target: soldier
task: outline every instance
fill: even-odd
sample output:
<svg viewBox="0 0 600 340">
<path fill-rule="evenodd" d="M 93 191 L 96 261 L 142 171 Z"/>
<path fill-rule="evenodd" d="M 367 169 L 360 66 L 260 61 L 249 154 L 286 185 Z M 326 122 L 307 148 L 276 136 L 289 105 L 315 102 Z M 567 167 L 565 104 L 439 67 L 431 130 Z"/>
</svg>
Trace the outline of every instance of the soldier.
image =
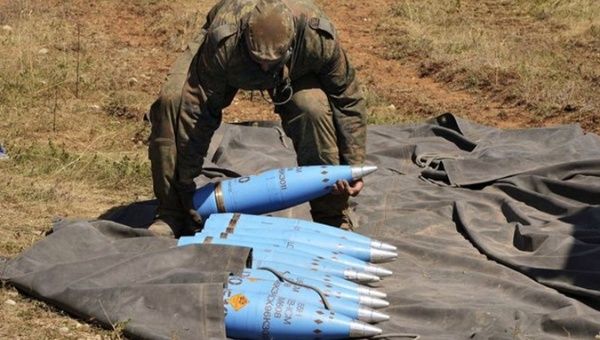
<svg viewBox="0 0 600 340">
<path fill-rule="evenodd" d="M 353 68 L 349 62 L 330 21 L 311 0 L 221 0 L 209 13 L 201 33 L 174 64 L 158 99 L 150 109 L 151 132 L 149 150 L 155 194 L 159 202 L 156 218 L 149 230 L 157 235 L 184 235 L 193 233 L 201 220 L 192 205 L 192 196 L 195 189 L 194 178 L 199 175 L 212 135 L 221 123 L 222 109 L 230 104 L 238 89 L 267 91 L 281 120 L 285 133 L 292 139 L 299 165 L 343 164 L 358 165 L 365 161 L 366 116 L 364 100 Z M 317 222 L 352 229 L 353 224 L 349 216 L 348 197 L 357 195 L 363 187 L 362 179 L 352 183 L 340 182 L 335 184 L 333 194 L 310 202 L 313 219 Z"/>
</svg>

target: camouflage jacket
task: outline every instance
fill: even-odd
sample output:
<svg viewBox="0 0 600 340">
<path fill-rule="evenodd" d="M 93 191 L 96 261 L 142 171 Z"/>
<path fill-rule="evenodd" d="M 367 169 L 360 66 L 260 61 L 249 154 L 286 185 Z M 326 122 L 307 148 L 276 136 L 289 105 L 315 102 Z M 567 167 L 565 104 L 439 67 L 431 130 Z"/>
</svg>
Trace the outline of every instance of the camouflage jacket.
<svg viewBox="0 0 600 340">
<path fill-rule="evenodd" d="M 310 0 L 284 0 L 294 15 L 297 40 L 293 47 L 294 55 L 288 63 L 290 72 L 289 76 L 292 81 L 310 73 L 316 75 L 333 108 L 333 118 L 338 130 L 338 145 L 342 163 L 351 164 L 362 164 L 365 158 L 366 116 L 365 102 L 356 79 L 355 70 L 350 64 L 336 36 L 335 30 L 323 12 Z M 255 90 L 265 90 L 274 88 L 279 80 L 264 73 L 256 63 L 251 60 L 242 36 L 245 18 L 256 5 L 257 0 L 222 0 L 209 12 L 205 26 L 206 38 L 197 53 L 189 72 L 195 74 L 199 89 L 196 94 L 200 97 L 198 105 L 205 122 L 213 122 L 209 125 L 216 129 L 220 122 L 222 109 L 230 104 L 238 89 Z"/>
</svg>

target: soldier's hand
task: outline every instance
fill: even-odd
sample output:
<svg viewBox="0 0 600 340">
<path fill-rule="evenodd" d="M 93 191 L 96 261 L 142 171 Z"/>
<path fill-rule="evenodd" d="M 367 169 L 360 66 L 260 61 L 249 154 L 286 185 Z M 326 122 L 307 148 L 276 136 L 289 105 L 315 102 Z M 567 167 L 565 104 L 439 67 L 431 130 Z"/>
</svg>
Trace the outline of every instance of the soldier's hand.
<svg viewBox="0 0 600 340">
<path fill-rule="evenodd" d="M 364 186 L 364 182 L 361 178 L 350 183 L 345 180 L 338 180 L 333 186 L 332 190 L 332 194 L 339 195 L 348 195 L 354 197 L 358 195 Z"/>
</svg>

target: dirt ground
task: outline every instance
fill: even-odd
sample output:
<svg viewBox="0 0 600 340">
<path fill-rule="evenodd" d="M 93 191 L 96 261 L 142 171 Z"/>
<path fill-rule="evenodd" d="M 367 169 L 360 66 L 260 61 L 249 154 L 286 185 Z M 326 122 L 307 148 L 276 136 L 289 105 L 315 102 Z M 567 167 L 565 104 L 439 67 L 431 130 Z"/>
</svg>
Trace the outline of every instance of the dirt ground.
<svg viewBox="0 0 600 340">
<path fill-rule="evenodd" d="M 357 1 L 332 1 L 325 6 L 326 10 L 337 24 L 338 29 L 348 52 L 359 71 L 364 83 L 374 87 L 390 104 L 425 116 L 434 115 L 438 113 L 451 112 L 468 119 L 485 124 L 506 128 L 522 127 L 526 125 L 528 112 L 518 108 L 510 107 L 487 98 L 463 91 L 452 90 L 444 84 L 437 83 L 430 78 L 419 76 L 419 72 L 415 64 L 402 64 L 394 60 L 389 60 L 382 57 L 385 48 L 382 43 L 383 38 L 377 34 L 378 18 L 385 17 L 385 12 L 394 1 L 387 0 Z"/>
<path fill-rule="evenodd" d="M 429 118 L 445 112 L 452 112 L 462 117 L 480 123 L 505 128 L 519 128 L 531 126 L 533 113 L 522 107 L 509 103 L 503 103 L 484 93 L 474 93 L 470 91 L 455 89 L 448 84 L 436 82 L 431 78 L 420 76 L 419 65 L 415 63 L 402 63 L 385 57 L 385 45 L 378 31 L 379 18 L 384 17 L 393 0 L 378 0 L 359 2 L 348 0 L 338 0 L 336 1 L 322 2 L 324 9 L 332 19 L 351 61 L 356 68 L 362 84 L 368 89 L 376 93 L 385 104 L 386 115 L 401 115 L 406 112 L 411 112 L 412 116 L 405 119 L 398 117 L 395 121 L 402 121 Z M 256 119 L 277 119 L 276 115 L 271 114 L 270 106 L 262 104 L 259 94 L 255 94 L 253 101 L 248 96 L 236 97 L 233 107 L 227 108 L 225 118 L 231 121 L 240 121 Z M 558 121 L 548 121 L 549 125 Z"/>
<path fill-rule="evenodd" d="M 411 119 L 422 119 L 446 112 L 451 112 L 470 120 L 503 128 L 516 128 L 530 126 L 532 113 L 521 107 L 499 102 L 488 95 L 453 89 L 447 84 L 437 82 L 427 77 L 421 77 L 416 63 L 403 63 L 385 58 L 383 38 L 378 33 L 379 18 L 385 17 L 387 9 L 395 0 L 380 0 L 364 1 L 339 0 L 323 2 L 323 7 L 335 24 L 336 28 L 351 61 L 356 68 L 362 84 L 381 96 L 387 107 L 393 108 L 386 114 L 403 114 L 400 112 L 413 112 Z M 241 109 L 231 108 L 226 111 L 229 119 L 242 121 L 248 119 L 276 119 L 276 116 L 269 114 L 269 107 L 245 98 L 235 100 L 235 105 Z M 406 120 L 399 117 L 398 121 Z"/>
<path fill-rule="evenodd" d="M 454 89 L 448 84 L 437 82 L 430 78 L 420 76 L 419 65 L 415 63 L 402 63 L 385 57 L 385 45 L 378 27 L 381 18 L 385 16 L 394 0 L 378 0 L 359 2 L 348 0 L 320 1 L 320 3 L 335 24 L 336 28 L 351 61 L 356 68 L 361 82 L 367 90 L 373 91 L 385 105 L 387 115 L 401 114 L 405 112 L 412 112 L 411 120 L 425 118 L 446 112 L 452 112 L 464 118 L 485 124 L 506 128 L 525 127 L 531 125 L 531 113 L 524 108 L 508 103 L 499 102 L 487 94 Z M 164 75 L 177 54 L 159 55 L 151 52 L 153 47 L 162 43 L 163 37 L 150 34 L 140 22 L 151 20 L 151 16 L 137 16 L 135 6 L 123 6 L 127 9 L 106 7 L 101 8 L 102 18 L 97 18 L 98 10 L 82 14 L 86 16 L 93 16 L 93 20 L 109 20 L 104 22 L 99 22 L 95 25 L 111 32 L 116 44 L 129 46 L 142 51 L 139 67 L 149 80 L 145 82 L 144 90 L 157 93 Z M 278 119 L 272 112 L 271 106 L 263 101 L 257 91 L 252 94 L 238 94 L 231 106 L 225 110 L 225 121 L 263 120 Z M 407 121 L 400 116 L 397 121 Z M 121 27 L 128 27 L 128 31 L 123 31 Z"/>
</svg>

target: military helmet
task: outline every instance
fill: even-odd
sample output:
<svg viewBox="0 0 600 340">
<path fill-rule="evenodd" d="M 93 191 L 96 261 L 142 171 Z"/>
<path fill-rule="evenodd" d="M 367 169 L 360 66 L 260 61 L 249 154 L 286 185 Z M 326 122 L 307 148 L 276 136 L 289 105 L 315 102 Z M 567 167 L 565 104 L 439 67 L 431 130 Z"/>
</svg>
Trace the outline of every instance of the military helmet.
<svg viewBox="0 0 600 340">
<path fill-rule="evenodd" d="M 291 48 L 295 33 L 293 16 L 289 8 L 280 0 L 259 0 L 256 6 L 249 14 L 247 22 L 247 27 L 244 34 L 246 43 L 251 57 L 254 61 L 271 63 L 275 64 L 285 62 L 289 57 L 291 53 Z"/>
</svg>

